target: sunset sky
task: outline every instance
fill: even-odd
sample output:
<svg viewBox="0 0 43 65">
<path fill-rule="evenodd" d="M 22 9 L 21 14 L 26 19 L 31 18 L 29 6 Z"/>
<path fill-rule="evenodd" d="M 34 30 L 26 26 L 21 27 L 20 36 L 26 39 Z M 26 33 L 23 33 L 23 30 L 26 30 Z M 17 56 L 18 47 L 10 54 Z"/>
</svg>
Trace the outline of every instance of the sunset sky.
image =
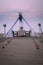
<svg viewBox="0 0 43 65">
<path fill-rule="evenodd" d="M 34 30 L 34 31 L 39 32 L 38 23 L 41 23 L 42 25 L 42 31 L 43 29 L 43 0 L 0 0 L 0 33 L 3 33 L 4 29 L 3 31 L 3 24 L 6 24 L 8 26 L 6 27 L 7 31 L 8 31 L 12 25 L 16 20 L 18 16 L 18 12 L 22 12 L 23 15 L 26 20 Z M 20 26 L 20 22 L 19 22 L 14 26 L 13 30 L 18 30 Z M 24 23 L 22 23 L 24 27 L 24 29 L 29 30 L 29 27 Z"/>
</svg>

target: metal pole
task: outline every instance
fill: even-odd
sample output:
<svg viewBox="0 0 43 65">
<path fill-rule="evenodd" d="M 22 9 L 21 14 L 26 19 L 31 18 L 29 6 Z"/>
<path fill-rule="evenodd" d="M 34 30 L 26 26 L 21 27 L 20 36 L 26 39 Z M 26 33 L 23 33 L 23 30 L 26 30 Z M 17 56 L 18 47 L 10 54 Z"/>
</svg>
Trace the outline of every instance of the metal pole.
<svg viewBox="0 0 43 65">
<path fill-rule="evenodd" d="M 18 17 L 17 19 L 14 23 L 9 30 L 6 35 L 7 36 L 9 32 L 14 26 L 17 22 L 18 21 Z"/>
</svg>

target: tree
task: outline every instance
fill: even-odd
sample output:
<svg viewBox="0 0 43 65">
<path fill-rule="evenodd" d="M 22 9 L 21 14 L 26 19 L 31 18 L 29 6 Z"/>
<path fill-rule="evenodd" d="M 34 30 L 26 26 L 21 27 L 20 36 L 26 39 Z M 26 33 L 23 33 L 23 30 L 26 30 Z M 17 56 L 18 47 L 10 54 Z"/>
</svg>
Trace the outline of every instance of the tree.
<svg viewBox="0 0 43 65">
<path fill-rule="evenodd" d="M 39 28 L 39 31 L 42 33 L 41 23 L 38 24 Z"/>
<path fill-rule="evenodd" d="M 39 22 L 38 26 L 41 27 L 41 24 Z"/>
<path fill-rule="evenodd" d="M 23 26 L 22 27 L 21 25 L 20 30 L 23 30 Z"/>
<path fill-rule="evenodd" d="M 4 37 L 6 37 L 6 24 L 3 24 L 4 30 Z"/>
</svg>

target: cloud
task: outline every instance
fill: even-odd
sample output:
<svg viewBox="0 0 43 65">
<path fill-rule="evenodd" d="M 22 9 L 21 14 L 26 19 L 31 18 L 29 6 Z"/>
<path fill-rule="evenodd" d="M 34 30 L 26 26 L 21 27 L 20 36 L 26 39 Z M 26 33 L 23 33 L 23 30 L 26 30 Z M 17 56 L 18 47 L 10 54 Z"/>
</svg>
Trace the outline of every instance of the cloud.
<svg viewBox="0 0 43 65">
<path fill-rule="evenodd" d="M 32 27 L 33 23 L 34 23 L 34 26 L 33 26 L 34 29 L 35 23 L 41 22 L 43 27 L 43 23 L 42 22 L 43 22 L 43 0 L 0 0 L 0 27 L 2 27 L 2 25 L 1 24 L 3 24 L 3 23 L 7 23 L 8 26 L 10 27 L 10 23 L 12 25 L 12 21 L 15 21 L 15 20 L 18 17 L 18 12 L 21 11 L 23 15 L 28 21 L 31 22 L 30 24 L 31 24 Z M 37 24 L 36 24 L 36 28 L 37 28 Z M 9 30 L 7 29 L 7 30 Z M 34 22 L 33 21 L 34 21 Z M 33 22 L 33 23 L 32 22 Z M 38 30 L 38 29 L 37 30 Z"/>
<path fill-rule="evenodd" d="M 12 10 L 31 10 L 29 11 L 38 10 L 36 11 L 40 10 L 43 10 L 43 0 L 0 0 L 0 12 L 4 12 Z"/>
</svg>

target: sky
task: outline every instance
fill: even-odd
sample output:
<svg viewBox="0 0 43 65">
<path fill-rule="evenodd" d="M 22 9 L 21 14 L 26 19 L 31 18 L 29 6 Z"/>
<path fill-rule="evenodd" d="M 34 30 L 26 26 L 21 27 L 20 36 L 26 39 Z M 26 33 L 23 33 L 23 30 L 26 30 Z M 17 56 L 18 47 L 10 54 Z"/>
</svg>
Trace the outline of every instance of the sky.
<svg viewBox="0 0 43 65">
<path fill-rule="evenodd" d="M 39 32 L 38 22 L 39 23 L 41 23 L 42 27 L 42 31 L 43 29 L 43 0 L 0 0 L 0 33 L 3 33 L 4 31 L 3 24 L 6 24 L 7 25 L 6 30 L 7 33 L 8 31 L 13 24 L 16 20 L 18 17 L 18 12 L 22 12 L 23 17 L 25 18 L 28 23 L 33 29 L 35 32 Z M 13 27 L 13 30 L 18 30 L 21 24 L 18 20 L 17 24 Z M 25 30 L 29 30 L 31 28 L 27 26 L 26 23 L 25 24 L 23 20 L 22 24 Z"/>
</svg>

